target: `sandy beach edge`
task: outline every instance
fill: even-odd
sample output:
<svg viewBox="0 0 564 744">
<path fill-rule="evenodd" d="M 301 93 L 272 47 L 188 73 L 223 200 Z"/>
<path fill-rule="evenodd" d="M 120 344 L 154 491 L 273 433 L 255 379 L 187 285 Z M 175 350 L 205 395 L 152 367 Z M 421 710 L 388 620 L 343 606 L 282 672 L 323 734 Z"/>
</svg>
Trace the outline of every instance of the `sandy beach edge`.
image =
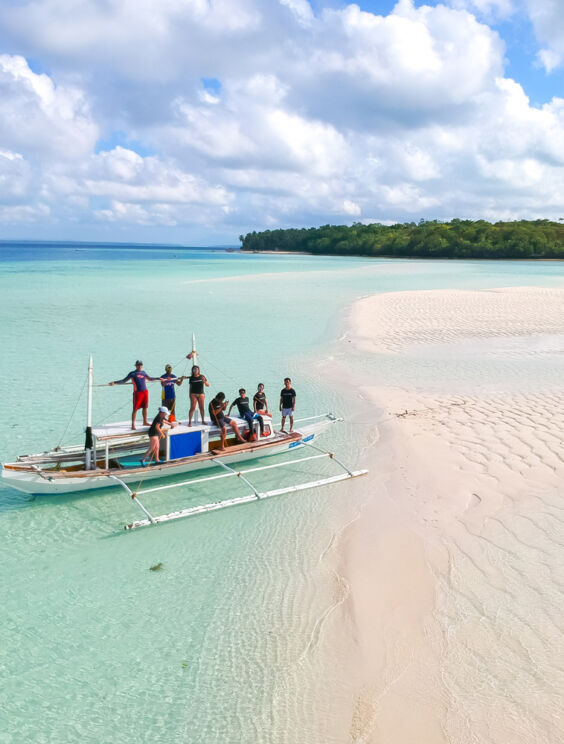
<svg viewBox="0 0 564 744">
<path fill-rule="evenodd" d="M 372 417 L 379 431 L 379 440 L 368 449 L 367 460 L 371 473 L 365 486 L 368 497 L 360 517 L 347 529 L 342 540 L 341 569 L 350 587 L 349 607 L 363 661 L 358 710 L 353 717 L 352 742 L 417 741 L 426 744 L 472 740 L 464 716 L 475 714 L 474 730 L 492 731 L 492 711 L 507 713 L 508 702 L 501 697 L 496 700 L 468 700 L 468 710 L 453 712 L 464 684 L 449 677 L 452 652 L 448 626 L 438 607 L 450 589 L 473 594 L 476 577 L 469 573 L 460 579 L 461 587 L 448 586 L 457 552 L 469 552 L 484 577 L 497 581 L 490 559 L 482 555 L 488 520 L 499 517 L 510 537 L 500 549 L 508 553 L 511 541 L 521 542 L 515 519 L 524 517 L 505 507 L 510 494 L 523 493 L 523 504 L 519 508 L 527 519 L 531 489 L 547 494 L 547 501 L 564 475 L 558 452 L 563 421 L 554 403 L 564 403 L 559 392 L 546 396 L 510 394 L 489 400 L 479 396 L 436 395 L 389 387 L 361 377 L 354 382 L 360 402 L 357 418 Z M 512 337 L 546 333 L 564 334 L 564 289 L 526 288 L 486 290 L 436 290 L 377 295 L 357 301 L 352 308 L 344 341 L 365 353 L 399 353 L 416 343 L 447 343 L 458 340 Z M 515 735 L 515 741 L 536 741 L 533 735 L 525 739 L 500 716 L 499 736 Z M 542 452 L 536 440 L 535 408 L 547 429 Z M 463 428 L 474 430 L 477 454 L 466 450 L 467 442 L 458 434 Z M 496 588 L 497 614 L 504 608 L 505 588 Z M 496 619 L 478 612 L 477 622 L 494 624 Z M 518 422 L 506 415 L 515 406 L 520 410 Z M 475 647 L 481 651 L 484 640 L 477 634 Z M 560 723 L 555 722 L 555 736 L 561 733 Z M 520 471 L 515 466 L 515 458 L 523 463 Z M 532 713 L 528 725 L 536 726 Z"/>
</svg>

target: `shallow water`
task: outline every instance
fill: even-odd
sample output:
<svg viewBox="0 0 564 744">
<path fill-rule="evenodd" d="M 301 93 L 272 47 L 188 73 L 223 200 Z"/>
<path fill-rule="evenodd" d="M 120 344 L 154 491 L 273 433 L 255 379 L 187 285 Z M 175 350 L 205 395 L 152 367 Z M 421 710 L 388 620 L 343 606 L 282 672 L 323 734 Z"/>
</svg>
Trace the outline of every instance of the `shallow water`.
<svg viewBox="0 0 564 744">
<path fill-rule="evenodd" d="M 361 482 L 294 495 L 128 534 L 120 527 L 138 515 L 129 499 L 117 488 L 86 496 L 35 498 L 0 488 L 2 607 L 0 614 L 0 740 L 8 742 L 142 741 L 151 742 L 347 742 L 354 691 L 354 645 L 342 631 L 346 619 L 340 610 L 346 590 L 334 568 L 340 532 L 365 499 Z M 253 392 L 258 381 L 264 381 L 271 407 L 276 409 L 283 376 L 290 375 L 297 391 L 299 416 L 331 410 L 346 416 L 349 388 L 334 391 L 318 373 L 317 361 L 329 358 L 351 301 L 375 292 L 452 287 L 477 288 L 526 285 L 561 286 L 564 282 L 564 264 L 553 262 L 437 262 L 254 255 L 174 248 L 0 244 L 0 392 L 4 403 L 0 434 L 0 460 L 12 460 L 17 454 L 82 440 L 87 356 L 93 353 L 97 384 L 124 377 L 139 356 L 155 377 L 169 361 L 183 374 L 193 330 L 197 336 L 202 368 L 212 382 L 211 392 L 223 389 L 232 399 L 241 383 Z M 94 398 L 95 423 L 129 417 L 130 388 L 98 387 Z M 361 459 L 366 431 L 345 423 L 325 440 L 354 464 Z M 184 488 L 148 503 L 159 512 L 193 503 L 203 497 Z M 297 464 L 285 473 L 283 483 L 307 480 L 327 472 L 324 465 Z M 245 494 L 241 486 L 210 486 L 204 500 Z M 276 485 L 282 476 L 264 475 L 264 485 Z M 187 409 L 187 391 L 180 387 L 180 405 Z M 158 390 L 151 387 L 151 408 L 158 404 Z"/>
</svg>

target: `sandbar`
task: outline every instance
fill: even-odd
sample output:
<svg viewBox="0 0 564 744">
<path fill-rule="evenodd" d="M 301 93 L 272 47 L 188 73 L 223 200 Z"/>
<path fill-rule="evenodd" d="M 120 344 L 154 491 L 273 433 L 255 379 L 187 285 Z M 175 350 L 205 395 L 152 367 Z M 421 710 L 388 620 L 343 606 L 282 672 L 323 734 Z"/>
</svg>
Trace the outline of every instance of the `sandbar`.
<svg viewBox="0 0 564 744">
<path fill-rule="evenodd" d="M 558 364 L 564 372 L 564 289 L 523 287 L 483 291 L 441 290 L 388 293 L 361 299 L 351 309 L 349 327 L 341 343 L 372 360 L 372 367 L 355 371 L 365 419 L 373 417 L 378 433 L 367 454 L 370 495 L 359 518 L 346 530 L 341 570 L 350 586 L 349 606 L 363 663 L 352 732 L 353 741 L 431 744 L 488 742 L 517 744 L 548 743 L 564 741 L 564 718 L 561 714 L 564 680 L 564 383 L 558 381 Z M 391 355 L 418 371 L 405 386 L 388 382 L 377 365 Z M 467 376 L 462 386 L 453 371 L 460 356 Z M 435 351 L 450 364 L 430 364 Z"/>
</svg>

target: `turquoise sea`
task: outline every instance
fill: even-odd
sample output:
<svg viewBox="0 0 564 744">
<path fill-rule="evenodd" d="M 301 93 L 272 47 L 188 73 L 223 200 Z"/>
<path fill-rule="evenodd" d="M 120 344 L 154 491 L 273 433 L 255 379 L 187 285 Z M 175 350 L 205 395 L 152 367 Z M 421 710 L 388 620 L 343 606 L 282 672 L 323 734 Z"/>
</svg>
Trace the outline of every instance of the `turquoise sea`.
<svg viewBox="0 0 564 744">
<path fill-rule="evenodd" d="M 128 534 L 122 526 L 140 514 L 119 488 L 80 496 L 32 497 L 0 487 L 0 742 L 10 744 L 91 742 L 328 744 L 348 742 L 355 705 L 356 646 L 342 602 L 345 590 L 338 572 L 338 537 L 366 497 L 359 482 L 291 495 Z M 298 396 L 297 418 L 332 410 L 346 419 L 326 440 L 354 465 L 364 462 L 367 430 L 346 420 L 354 390 L 346 377 L 337 388 L 320 370 L 330 371 L 350 305 L 357 298 L 373 293 L 413 289 L 564 285 L 564 262 L 429 261 L 242 254 L 218 249 L 78 244 L 0 244 L 0 390 L 3 414 L 0 424 L 0 460 L 82 440 L 86 403 L 84 389 L 89 354 L 93 355 L 96 384 L 124 377 L 138 357 L 155 377 L 169 361 L 182 375 L 193 331 L 197 337 L 202 369 L 211 381 L 211 393 L 221 389 L 233 400 L 241 384 L 252 392 L 264 381 L 271 408 L 276 410 L 283 377 L 290 375 Z M 247 493 L 242 484 L 224 484 L 199 493 L 185 487 L 146 500 L 156 513 Z M 131 388 L 97 387 L 94 402 L 94 423 L 129 418 Z M 263 476 L 262 485 L 309 480 L 326 472 L 325 466 L 298 463 L 283 474 Z M 179 388 L 180 405 L 187 411 L 187 389 Z M 151 387 L 151 409 L 157 409 L 159 392 Z"/>
</svg>

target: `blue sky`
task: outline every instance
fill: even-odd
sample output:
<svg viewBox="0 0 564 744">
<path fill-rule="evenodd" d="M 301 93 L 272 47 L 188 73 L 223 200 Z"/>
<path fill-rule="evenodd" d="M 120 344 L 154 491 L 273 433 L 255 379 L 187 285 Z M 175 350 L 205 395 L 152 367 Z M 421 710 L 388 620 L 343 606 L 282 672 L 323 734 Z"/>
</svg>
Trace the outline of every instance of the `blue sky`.
<svg viewBox="0 0 564 744">
<path fill-rule="evenodd" d="M 334 223 L 464 218 L 507 219 L 559 218 L 564 210 L 564 12 L 555 0 L 460 0 L 345 3 L 338 0 L 138 0 L 82 0 L 79 13 L 73 0 L 20 0 L 0 5 L 0 238 L 158 241 L 191 244 L 233 244 L 246 231 Z"/>
</svg>

